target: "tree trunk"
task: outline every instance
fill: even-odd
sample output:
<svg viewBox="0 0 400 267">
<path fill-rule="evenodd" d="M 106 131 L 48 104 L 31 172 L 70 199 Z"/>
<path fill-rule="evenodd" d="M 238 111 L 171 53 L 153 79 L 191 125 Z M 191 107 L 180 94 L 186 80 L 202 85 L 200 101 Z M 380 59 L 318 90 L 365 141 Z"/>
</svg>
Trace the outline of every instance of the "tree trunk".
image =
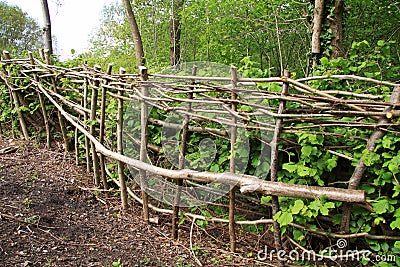
<svg viewBox="0 0 400 267">
<path fill-rule="evenodd" d="M 53 46 L 52 41 L 51 26 L 50 13 L 49 11 L 48 4 L 47 0 L 41 0 L 45 26 L 44 26 L 43 30 L 44 38 L 45 49 L 47 49 L 51 55 L 52 53 L 53 55 Z"/>
<path fill-rule="evenodd" d="M 334 58 L 342 57 L 344 56 L 343 35 L 343 29 L 342 25 L 343 21 L 344 5 L 344 0 L 335 0 L 334 7 L 334 17 L 329 19 L 328 22 L 332 31 L 333 35 L 333 37 L 331 41 L 332 47 L 332 55 L 330 55 Z"/>
<path fill-rule="evenodd" d="M 313 20 L 313 25 L 312 42 L 312 46 L 313 64 L 314 66 L 318 65 L 318 59 L 321 53 L 321 43 L 320 39 L 322 28 L 323 21 L 324 5 L 324 0 L 315 0 L 315 8 Z"/>
<path fill-rule="evenodd" d="M 170 22 L 170 65 L 173 66 L 177 65 L 180 61 L 180 37 L 181 33 L 180 26 L 180 13 L 182 9 L 184 1 L 182 0 L 174 0 L 172 6 L 172 14 Z"/>
<path fill-rule="evenodd" d="M 135 16 L 133 12 L 130 0 L 122 0 L 126 13 L 127 18 L 131 29 L 132 35 L 134 41 L 135 51 L 136 58 L 138 62 L 138 66 L 143 66 L 144 62 L 144 54 L 143 45 L 140 32 L 137 24 Z"/>
</svg>

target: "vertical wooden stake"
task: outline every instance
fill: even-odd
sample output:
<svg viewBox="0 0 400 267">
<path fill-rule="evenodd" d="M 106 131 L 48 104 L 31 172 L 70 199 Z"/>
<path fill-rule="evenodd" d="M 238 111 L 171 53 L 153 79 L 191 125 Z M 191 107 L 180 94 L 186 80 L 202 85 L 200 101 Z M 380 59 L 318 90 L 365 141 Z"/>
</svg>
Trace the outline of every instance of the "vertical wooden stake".
<svg viewBox="0 0 400 267">
<path fill-rule="evenodd" d="M 117 101 L 118 105 L 117 130 L 117 153 L 123 155 L 123 99 L 118 97 Z M 126 182 L 125 178 L 124 169 L 124 163 L 120 161 L 117 162 L 118 168 L 118 175 L 120 184 L 121 200 L 122 209 L 127 211 L 128 207 L 128 202 Z M 119 96 L 123 96 L 123 92 L 122 90 L 118 90 L 118 94 Z M 124 74 L 125 73 L 125 69 L 121 68 L 120 69 L 120 74 Z"/>
<path fill-rule="evenodd" d="M 45 61 L 44 48 L 39 48 L 38 51 L 40 57 L 42 61 Z"/>
<path fill-rule="evenodd" d="M 273 138 L 271 142 L 271 168 L 270 166 L 271 179 L 272 183 L 277 181 L 278 153 L 277 149 L 283 121 L 282 118 L 278 118 L 276 122 L 274 134 Z M 281 233 L 279 224 L 276 220 L 273 224 L 274 230 L 274 239 L 275 249 L 278 251 L 282 250 Z M 279 201 L 277 196 L 272 196 L 272 217 L 279 211 Z M 286 104 L 286 100 L 281 100 L 279 105 L 278 114 L 283 114 Z M 283 85 L 281 95 L 283 97 L 287 95 L 289 86 L 288 82 L 284 82 Z M 284 74 L 283 79 L 286 77 L 290 77 L 290 72 L 284 69 Z M 284 262 L 278 262 L 279 266 L 285 266 Z"/>
<path fill-rule="evenodd" d="M 47 117 L 46 105 L 45 100 L 40 92 L 37 92 L 40 103 L 42 112 L 42 114 L 45 127 L 46 135 L 46 147 L 49 148 L 50 148 L 51 137 L 50 136 L 50 130 L 49 123 Z M 35 63 L 34 58 L 32 52 L 28 52 L 29 60 L 30 58 L 30 62 L 33 66 Z M 36 74 L 34 74 L 34 78 L 36 82 L 39 82 L 39 79 Z"/>
<path fill-rule="evenodd" d="M 26 123 L 22 112 L 20 106 L 17 90 L 16 92 L 12 86 L 13 85 L 7 82 L 7 87 L 9 88 L 10 92 L 10 97 L 11 97 L 14 104 L 15 109 L 17 113 L 18 118 L 20 123 L 21 129 L 22 132 L 25 140 L 27 140 L 29 139 L 29 135 Z M 12 58 L 11 57 L 8 51 L 3 51 L 3 55 L 5 60 L 9 60 Z M 9 72 L 7 76 L 11 76 Z"/>
<path fill-rule="evenodd" d="M 183 180 L 179 179 L 177 182 L 177 189 L 175 197 L 173 206 L 172 223 L 172 239 L 178 239 L 179 221 L 179 211 L 180 207 L 179 206 L 181 197 L 181 193 L 183 184 Z M 185 115 L 184 120 L 182 124 L 182 135 L 181 146 L 179 156 L 178 169 L 184 169 L 185 165 L 185 158 L 187 143 L 190 118 L 189 115 Z M 193 66 L 192 71 L 192 76 L 196 76 L 197 66 Z M 193 99 L 193 93 L 189 91 L 188 95 L 188 99 Z M 191 103 L 188 103 L 187 111 L 190 112 L 191 108 Z M 192 81 L 192 85 L 194 85 L 196 81 Z M 193 90 L 193 87 L 190 88 Z"/>
<path fill-rule="evenodd" d="M 229 193 L 229 227 L 230 245 L 230 249 L 233 253 L 236 249 L 235 221 L 234 219 L 235 211 L 235 186 L 231 186 Z M 232 116 L 231 139 L 231 147 L 230 170 L 231 173 L 235 173 L 235 157 L 236 145 L 235 147 L 237 136 L 237 128 L 236 126 L 237 120 L 235 116 Z M 235 112 L 237 111 L 237 105 L 234 101 L 237 99 L 237 95 L 235 91 L 237 84 L 238 77 L 237 76 L 237 68 L 233 66 L 231 68 L 231 75 L 232 91 L 231 98 L 233 101 L 231 107 L 232 111 Z"/>
<path fill-rule="evenodd" d="M 102 145 L 104 144 L 105 128 L 105 118 L 106 102 L 106 98 L 107 88 L 104 86 L 102 86 L 101 97 L 101 105 L 100 124 L 99 141 Z M 107 180 L 107 175 L 105 169 L 105 157 L 104 155 L 100 153 L 99 157 L 100 160 L 101 178 L 103 184 L 103 188 L 104 190 L 108 190 L 109 188 Z M 109 63 L 107 70 L 107 74 L 109 75 L 111 74 L 113 65 Z M 108 80 L 104 81 L 104 85 L 108 85 Z"/>
<path fill-rule="evenodd" d="M 148 107 L 143 98 L 141 105 L 141 133 L 140 156 L 140 161 L 146 162 L 147 154 L 148 130 L 147 122 L 148 120 Z M 143 217 L 145 222 L 149 224 L 149 215 L 148 200 L 148 196 L 146 192 L 147 184 L 147 172 L 143 170 L 138 171 L 140 174 L 141 192 L 143 204 Z M 148 76 L 147 69 L 143 66 L 139 66 L 140 76 L 143 82 L 148 80 Z M 141 92 L 144 96 L 148 96 L 149 93 L 146 85 L 142 85 Z"/>
<path fill-rule="evenodd" d="M 12 138 L 15 139 L 17 138 L 14 129 L 14 120 L 13 116 L 10 116 L 11 120 L 11 124 Z M 8 87 L 9 91 L 10 101 L 10 107 L 12 111 L 13 109 L 13 99 L 11 91 L 11 88 Z M 7 59 L 7 55 L 8 51 L 3 51 L 2 56 L 0 57 L 2 61 Z M 4 65 L 2 67 L 3 72 L 7 75 L 8 75 L 7 69 L 6 69 Z M 8 53 L 8 57 L 9 59 L 9 55 Z M 4 60 L 3 58 L 4 56 Z"/>
<path fill-rule="evenodd" d="M 74 141 L 75 157 L 75 161 L 77 166 L 79 166 L 80 151 L 79 150 L 79 132 L 77 128 L 75 128 L 74 135 Z"/>
<path fill-rule="evenodd" d="M 90 153 L 90 149 L 89 147 L 90 143 L 88 137 L 85 136 L 84 141 L 85 150 L 86 164 L 86 168 L 88 173 L 90 173 L 91 169 Z M 88 89 L 89 85 L 88 78 L 85 78 L 84 81 L 84 88 L 82 103 L 83 101 L 83 108 L 86 110 L 88 105 Z M 84 113 L 83 117 L 84 121 L 87 121 L 89 117 L 87 113 L 85 110 Z M 85 68 L 87 63 L 88 62 L 85 62 Z"/>
<path fill-rule="evenodd" d="M 96 78 L 92 87 L 91 106 L 90 122 L 90 126 L 89 131 L 92 136 L 95 136 L 95 131 L 96 113 L 97 109 L 98 93 L 99 84 L 100 84 L 99 80 Z M 95 145 L 92 141 L 91 144 L 92 160 L 93 164 L 94 180 L 96 187 L 100 187 L 100 178 L 99 163 L 99 159 L 96 150 Z M 95 66 L 95 70 L 100 70 L 100 66 Z"/>
</svg>

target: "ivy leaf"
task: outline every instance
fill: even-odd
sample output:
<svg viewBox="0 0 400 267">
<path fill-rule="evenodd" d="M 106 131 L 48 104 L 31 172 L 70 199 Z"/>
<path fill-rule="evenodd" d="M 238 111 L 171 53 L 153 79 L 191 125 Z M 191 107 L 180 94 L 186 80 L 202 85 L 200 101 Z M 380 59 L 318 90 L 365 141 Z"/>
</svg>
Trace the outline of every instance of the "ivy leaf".
<svg viewBox="0 0 400 267">
<path fill-rule="evenodd" d="M 296 200 L 294 205 L 292 209 L 292 214 L 298 214 L 304 206 L 304 202 L 301 200 Z"/>
<path fill-rule="evenodd" d="M 376 202 L 372 203 L 373 209 L 377 214 L 382 214 L 386 213 L 389 209 L 390 205 L 387 199 L 381 199 Z"/>
<path fill-rule="evenodd" d="M 326 167 L 328 171 L 333 171 L 331 170 L 337 166 L 337 161 L 338 157 L 336 156 L 335 156 L 331 158 L 326 161 L 327 164 Z"/>
<path fill-rule="evenodd" d="M 389 248 L 389 246 L 387 242 L 385 242 L 381 244 L 381 247 L 384 252 L 388 252 Z"/>
<path fill-rule="evenodd" d="M 294 173 L 297 169 L 299 167 L 292 162 L 290 162 L 288 163 L 284 163 L 282 166 L 283 169 L 289 171 L 287 172 Z"/>
<path fill-rule="evenodd" d="M 305 237 L 302 231 L 298 230 L 299 229 L 294 229 L 293 232 L 293 236 L 296 241 L 302 241 Z"/>
<path fill-rule="evenodd" d="M 384 223 L 387 221 L 382 217 L 378 217 L 374 219 L 374 223 L 375 225 L 379 225 L 382 221 Z"/>
<path fill-rule="evenodd" d="M 328 65 L 329 61 L 330 60 L 326 57 L 322 57 L 320 60 L 321 65 L 324 66 Z"/>
<path fill-rule="evenodd" d="M 392 145 L 392 139 L 390 138 L 383 138 L 382 142 L 382 146 L 385 148 L 390 149 Z"/>
<path fill-rule="evenodd" d="M 306 145 L 307 146 L 303 146 L 301 150 L 302 154 L 305 158 L 309 158 L 312 152 L 313 148 L 312 146 Z"/>
<path fill-rule="evenodd" d="M 217 164 L 213 164 L 210 168 L 210 171 L 213 172 L 219 172 L 219 166 Z"/>
<path fill-rule="evenodd" d="M 396 218 L 396 220 L 391 223 L 390 226 L 393 230 L 397 228 L 400 229 L 400 218 Z"/>
<path fill-rule="evenodd" d="M 381 249 L 380 244 L 377 242 L 371 242 L 369 245 L 371 249 L 377 252 Z"/>
<path fill-rule="evenodd" d="M 317 199 L 313 201 L 308 205 L 310 206 L 307 206 L 311 209 L 315 211 L 318 211 L 320 208 L 321 207 L 321 203 L 319 199 Z"/>
<path fill-rule="evenodd" d="M 252 108 L 251 107 L 246 105 L 242 105 L 239 109 L 240 111 L 245 112 L 251 112 L 252 110 Z"/>
<path fill-rule="evenodd" d="M 389 163 L 388 167 L 390 171 L 394 174 L 396 174 L 400 172 L 399 166 L 400 164 L 400 155 L 395 157 L 389 162 Z"/>
<path fill-rule="evenodd" d="M 252 156 L 251 165 L 256 168 L 260 163 L 260 154 L 256 154 L 253 158 Z"/>
<path fill-rule="evenodd" d="M 341 214 L 335 214 L 334 216 L 333 214 L 332 221 L 334 225 L 340 225 L 342 220 L 343 215 Z"/>
<path fill-rule="evenodd" d="M 394 156 L 390 153 L 384 152 L 380 155 L 384 156 L 382 157 L 386 159 L 390 159 Z"/>
<path fill-rule="evenodd" d="M 378 46 L 383 47 L 384 46 L 386 42 L 383 40 L 379 40 L 377 43 Z"/>
<path fill-rule="evenodd" d="M 313 217 L 313 214 L 311 210 L 307 209 L 305 212 L 304 211 L 302 215 L 306 217 L 311 218 Z"/>
<path fill-rule="evenodd" d="M 375 190 L 376 190 L 374 186 L 367 184 L 362 184 L 359 189 L 362 190 L 366 190 L 364 191 L 368 194 L 371 194 L 375 192 Z"/>
<path fill-rule="evenodd" d="M 201 220 L 196 220 L 196 226 L 197 224 L 200 228 L 201 227 L 205 229 L 207 225 L 207 221 Z"/>
<path fill-rule="evenodd" d="M 321 206 L 320 209 L 320 213 L 325 216 L 327 216 L 329 213 L 329 209 L 324 206 Z"/>
<path fill-rule="evenodd" d="M 363 161 L 366 166 L 372 166 L 372 165 L 380 160 L 380 156 L 377 154 L 366 149 L 365 149 L 362 154 L 361 160 Z"/>
<path fill-rule="evenodd" d="M 321 209 L 319 209 L 321 214 L 325 216 L 327 216 L 329 213 L 329 209 L 335 208 L 333 207 L 335 206 L 333 202 L 328 202 L 326 203 L 319 208 Z"/>
<path fill-rule="evenodd" d="M 400 215 L 400 208 L 397 208 L 393 215 L 394 217 L 398 217 L 399 219 Z"/>
<path fill-rule="evenodd" d="M 349 70 L 353 72 L 357 72 L 358 70 L 358 68 L 356 67 L 353 66 L 349 67 Z"/>
<path fill-rule="evenodd" d="M 302 177 L 309 175 L 310 175 L 310 169 L 309 167 L 300 165 L 301 166 L 298 166 L 297 170 L 297 174 Z"/>
<path fill-rule="evenodd" d="M 292 221 L 293 223 L 293 217 L 291 213 L 286 211 L 282 212 L 282 211 L 277 212 L 273 218 L 273 219 L 278 222 L 280 226 L 284 226 L 289 225 Z"/>
<path fill-rule="evenodd" d="M 269 203 L 271 201 L 272 197 L 270 196 L 262 196 L 260 202 L 260 203 L 264 205 L 265 204 Z"/>
<path fill-rule="evenodd" d="M 398 196 L 400 193 L 400 186 L 398 185 L 397 184 L 394 188 L 395 193 L 394 193 L 392 197 L 394 198 Z"/>
</svg>

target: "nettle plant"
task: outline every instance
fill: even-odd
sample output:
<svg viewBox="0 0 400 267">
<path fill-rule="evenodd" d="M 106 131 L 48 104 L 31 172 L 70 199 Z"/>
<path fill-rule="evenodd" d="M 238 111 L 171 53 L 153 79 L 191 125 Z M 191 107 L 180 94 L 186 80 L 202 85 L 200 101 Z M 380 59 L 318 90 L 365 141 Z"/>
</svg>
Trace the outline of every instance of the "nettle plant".
<svg viewBox="0 0 400 267">
<path fill-rule="evenodd" d="M 379 236 L 383 238 L 376 239 L 365 237 L 354 237 L 349 239 L 349 245 L 346 249 L 371 251 L 372 255 L 391 256 L 391 261 L 372 262 L 367 259 L 362 259 L 362 263 L 366 265 L 375 264 L 379 266 L 400 266 L 400 242 L 393 237 L 400 237 L 400 135 L 397 131 L 386 131 L 384 137 L 376 142 L 375 150 L 371 152 L 366 149 L 366 142 L 372 133 L 374 129 L 335 127 L 321 127 L 319 131 L 337 134 L 341 134 L 343 138 L 326 134 L 309 133 L 305 130 L 295 134 L 281 134 L 281 140 L 290 140 L 290 147 L 281 143 L 280 148 L 280 170 L 277 178 L 282 182 L 308 185 L 331 186 L 346 188 L 356 165 L 362 159 L 367 168 L 363 176 L 359 189 L 365 190 L 367 197 L 367 205 L 353 204 L 350 225 L 350 234 L 358 234 L 367 233 L 371 236 Z M 320 240 L 316 243 L 316 237 L 309 234 L 314 231 L 322 231 L 328 233 L 340 233 L 343 203 L 339 202 L 333 202 L 323 198 L 312 200 L 279 197 L 281 210 L 273 217 L 282 226 L 282 234 L 288 235 L 299 244 L 314 250 L 323 249 L 335 243 L 334 238 Z M 322 58 L 321 63 L 314 75 L 352 74 L 377 79 L 399 80 L 400 75 L 400 67 L 395 65 L 395 61 L 391 56 L 392 42 L 379 41 L 372 53 L 366 55 L 365 50 L 371 50 L 368 41 L 354 43 L 347 59 L 342 58 L 334 59 Z M 311 81 L 311 86 L 320 90 L 338 90 L 383 96 L 387 102 L 393 89 L 386 86 L 377 86 L 360 82 L 347 82 L 331 79 Z M 341 158 L 329 152 L 330 147 L 349 158 Z M 342 117 L 342 121 L 356 121 L 355 117 Z M 262 203 L 268 202 L 270 197 L 262 197 Z M 400 123 L 399 118 L 393 118 L 391 123 Z M 291 126 L 303 126 L 308 124 L 302 123 L 296 123 Z M 376 122 L 371 119 L 363 119 L 362 122 Z M 295 224 L 305 226 L 304 230 L 299 227 L 293 227 Z M 319 247 L 315 245 L 321 243 L 325 245 Z"/>
</svg>

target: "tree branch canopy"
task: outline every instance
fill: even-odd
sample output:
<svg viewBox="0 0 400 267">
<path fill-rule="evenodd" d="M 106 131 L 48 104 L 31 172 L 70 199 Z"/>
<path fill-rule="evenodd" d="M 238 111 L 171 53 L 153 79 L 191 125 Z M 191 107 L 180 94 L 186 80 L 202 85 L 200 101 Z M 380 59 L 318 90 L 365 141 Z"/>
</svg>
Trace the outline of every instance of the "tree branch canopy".
<svg viewBox="0 0 400 267">
<path fill-rule="evenodd" d="M 122 0 L 126 12 L 126 16 L 129 23 L 134 43 L 136 57 L 138 66 L 142 66 L 144 62 L 143 63 L 144 57 L 144 52 L 142 40 L 139 28 L 136 20 L 135 15 L 133 12 L 130 0 Z"/>
</svg>

